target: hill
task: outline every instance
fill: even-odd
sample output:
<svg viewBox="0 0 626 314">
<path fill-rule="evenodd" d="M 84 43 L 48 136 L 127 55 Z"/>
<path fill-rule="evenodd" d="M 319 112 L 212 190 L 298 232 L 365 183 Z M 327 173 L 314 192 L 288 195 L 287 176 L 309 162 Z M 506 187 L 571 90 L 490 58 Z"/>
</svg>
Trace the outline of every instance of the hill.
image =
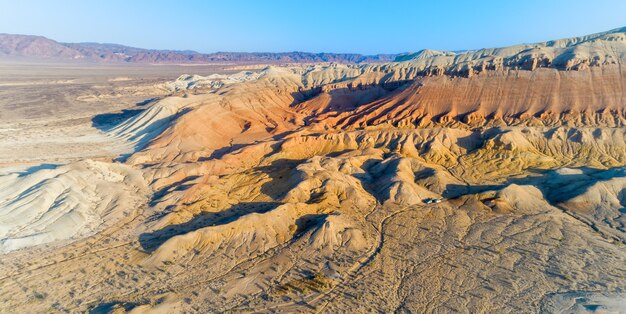
<svg viewBox="0 0 626 314">
<path fill-rule="evenodd" d="M 133 151 L 103 161 L 67 160 L 64 165 L 0 176 L 0 249 L 2 253 L 0 288 L 2 305 L 15 311 L 44 312 L 52 308 L 70 312 L 288 312 L 490 312 L 501 313 L 601 311 L 624 312 L 626 277 L 626 78 L 626 28 L 602 33 L 535 44 L 461 52 L 422 51 L 395 62 L 376 64 L 322 63 L 267 67 L 259 71 L 207 76 L 187 75 L 142 90 L 160 90 L 162 94 L 125 113 L 98 119 L 106 136 Z M 141 59 L 143 52 L 117 46 L 85 44 L 85 51 L 108 51 Z M 171 52 L 186 60 L 194 59 L 194 52 Z"/>
</svg>

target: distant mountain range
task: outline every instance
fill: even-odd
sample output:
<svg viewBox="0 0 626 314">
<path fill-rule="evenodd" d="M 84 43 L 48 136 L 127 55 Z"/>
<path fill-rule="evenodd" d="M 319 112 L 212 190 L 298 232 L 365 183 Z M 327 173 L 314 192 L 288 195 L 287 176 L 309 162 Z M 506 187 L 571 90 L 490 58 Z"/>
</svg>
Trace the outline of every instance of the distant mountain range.
<svg viewBox="0 0 626 314">
<path fill-rule="evenodd" d="M 279 63 L 337 62 L 342 63 L 372 63 L 393 61 L 399 54 L 393 54 L 366 55 L 347 53 L 320 53 L 298 52 L 268 53 L 223 52 L 209 53 L 201 53 L 194 51 L 156 50 L 131 47 L 117 44 L 99 43 L 63 43 L 41 36 L 6 34 L 0 34 L 0 58 L 10 57 L 63 60 L 81 60 L 99 62 L 148 63 L 164 64 L 173 63 L 254 63 L 258 62 Z"/>
</svg>

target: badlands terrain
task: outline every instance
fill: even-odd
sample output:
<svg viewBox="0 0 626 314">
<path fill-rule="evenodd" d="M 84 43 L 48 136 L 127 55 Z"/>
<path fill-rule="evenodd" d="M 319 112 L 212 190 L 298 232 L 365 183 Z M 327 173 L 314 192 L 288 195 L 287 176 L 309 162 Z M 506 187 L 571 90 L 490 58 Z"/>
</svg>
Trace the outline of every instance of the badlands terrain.
<svg viewBox="0 0 626 314">
<path fill-rule="evenodd" d="M 534 44 L 460 52 L 425 50 L 397 57 L 395 62 L 351 64 L 326 63 L 259 66 L 205 65 L 125 65 L 102 63 L 26 63 L 18 61 L 0 63 L 0 271 L 0 312 L 90 312 L 94 313 L 191 312 L 408 312 L 519 313 L 626 312 L 626 27 L 598 34 Z"/>
</svg>

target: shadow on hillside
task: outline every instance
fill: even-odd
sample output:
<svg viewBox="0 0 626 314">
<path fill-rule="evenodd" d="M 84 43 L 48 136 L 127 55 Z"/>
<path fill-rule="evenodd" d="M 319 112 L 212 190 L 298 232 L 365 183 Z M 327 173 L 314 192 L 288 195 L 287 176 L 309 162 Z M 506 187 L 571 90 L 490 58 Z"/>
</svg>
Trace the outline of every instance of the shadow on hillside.
<svg viewBox="0 0 626 314">
<path fill-rule="evenodd" d="M 262 172 L 269 176 L 271 180 L 261 185 L 261 192 L 269 196 L 275 200 L 279 200 L 283 198 L 287 192 L 294 188 L 296 183 L 291 179 L 292 171 L 296 169 L 296 167 L 307 160 L 285 159 L 274 160 L 269 166 L 256 167 L 255 170 Z"/>
<path fill-rule="evenodd" d="M 118 313 L 121 309 L 125 312 L 130 311 L 141 304 L 135 303 L 117 301 L 113 301 L 115 302 L 111 302 L 103 303 L 99 304 L 89 310 L 89 314 L 99 314 Z"/>
<path fill-rule="evenodd" d="M 51 170 L 56 168 L 60 165 L 58 164 L 45 163 L 41 164 L 29 167 L 26 169 L 22 171 L 18 172 L 18 177 L 23 177 L 31 174 L 41 170 Z"/>
<path fill-rule="evenodd" d="M 206 157 L 200 157 L 197 161 L 206 161 L 214 159 L 220 159 L 224 156 L 228 154 L 234 153 L 243 148 L 259 144 L 255 141 L 250 143 L 240 144 L 235 144 L 217 149 L 212 152 L 210 156 Z M 280 141 L 288 135 L 293 133 L 293 131 L 287 131 L 285 132 L 279 133 L 271 135 L 269 138 L 262 140 L 264 141 L 269 140 Z"/>
<path fill-rule="evenodd" d="M 626 171 L 621 168 L 617 168 L 605 170 L 586 167 L 574 168 L 582 173 L 560 174 L 553 170 L 528 170 L 535 175 L 522 178 L 508 178 L 505 183 L 494 185 L 475 185 L 471 186 L 456 184 L 448 184 L 442 196 L 446 198 L 455 198 L 463 195 L 480 193 L 488 191 L 495 191 L 500 190 L 512 184 L 521 185 L 530 185 L 539 189 L 542 193 L 545 200 L 552 204 L 554 204 L 574 198 L 588 190 L 594 184 L 613 178 L 626 177 Z"/>
<path fill-rule="evenodd" d="M 112 113 L 106 113 L 97 115 L 92 118 L 92 127 L 104 132 L 109 131 L 122 122 L 136 115 L 145 110 L 146 109 L 125 109 L 120 112 Z"/>
<path fill-rule="evenodd" d="M 243 216 L 253 213 L 265 213 L 279 206 L 282 203 L 274 202 L 252 202 L 248 203 L 241 203 L 219 212 L 200 214 L 189 221 L 181 224 L 173 225 L 151 232 L 141 234 L 139 238 L 140 245 L 148 252 L 152 252 L 161 245 L 172 237 L 200 229 L 205 227 L 212 226 L 223 225 L 236 220 Z"/>
<path fill-rule="evenodd" d="M 327 214 L 308 214 L 302 216 L 295 221 L 297 228 L 294 237 L 296 238 L 301 236 L 309 230 L 319 227 L 325 221 L 328 216 Z"/>
<path fill-rule="evenodd" d="M 96 115 L 92 118 L 92 127 L 104 132 L 109 131 L 120 123 L 138 114 L 147 108 L 142 108 L 140 109 L 125 109 L 120 112 L 109 113 L 105 113 Z M 135 104 L 135 107 L 144 107 L 158 100 L 158 97 L 154 97 L 139 102 Z"/>
</svg>

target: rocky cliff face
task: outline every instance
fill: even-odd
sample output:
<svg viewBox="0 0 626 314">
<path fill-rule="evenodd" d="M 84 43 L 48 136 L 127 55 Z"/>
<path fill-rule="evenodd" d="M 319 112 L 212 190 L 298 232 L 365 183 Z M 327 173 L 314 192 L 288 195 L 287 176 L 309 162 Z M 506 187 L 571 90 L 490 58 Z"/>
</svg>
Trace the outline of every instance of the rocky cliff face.
<svg viewBox="0 0 626 314">
<path fill-rule="evenodd" d="M 334 98 L 347 94 L 356 97 L 365 97 L 361 94 L 380 94 L 377 86 L 360 91 L 346 86 L 344 91 L 330 90 L 298 106 L 304 110 L 311 110 L 315 107 L 324 106 L 325 110 L 321 114 L 310 118 L 316 123 L 344 128 L 358 128 L 370 126 L 382 126 L 419 127 L 455 125 L 462 128 L 493 125 L 518 125 L 551 126 L 565 125 L 578 126 L 624 126 L 626 95 L 622 92 L 626 87 L 624 77 L 626 73 L 620 65 L 594 67 L 572 71 L 552 69 L 487 71 L 469 78 L 444 76 L 420 77 L 384 94 L 385 96 L 361 105 L 338 110 L 328 107 Z"/>
</svg>

